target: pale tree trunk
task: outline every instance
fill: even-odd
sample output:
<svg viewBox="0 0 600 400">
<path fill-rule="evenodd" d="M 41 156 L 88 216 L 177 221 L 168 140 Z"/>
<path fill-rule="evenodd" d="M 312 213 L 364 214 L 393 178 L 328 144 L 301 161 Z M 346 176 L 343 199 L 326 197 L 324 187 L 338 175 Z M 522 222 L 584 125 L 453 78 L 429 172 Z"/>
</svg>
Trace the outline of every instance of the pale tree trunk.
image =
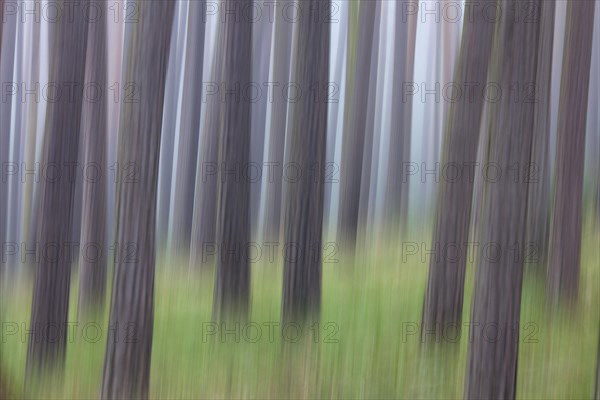
<svg viewBox="0 0 600 400">
<path fill-rule="evenodd" d="M 148 398 L 154 311 L 155 234 L 158 168 L 166 73 L 172 24 L 175 6 L 171 0 L 140 1 L 133 2 L 138 12 L 138 22 L 126 26 L 124 51 L 128 55 L 123 80 L 139 84 L 140 94 L 136 102 L 123 102 L 119 138 L 119 166 L 132 165 L 136 174 L 119 174 L 117 194 L 117 215 L 115 265 L 113 281 L 108 332 L 101 394 L 101 398 Z"/>
<path fill-rule="evenodd" d="M 437 253 L 430 258 L 428 283 L 423 310 L 423 334 L 430 331 L 441 332 L 447 324 L 460 323 L 462 315 L 466 261 L 464 243 L 468 242 L 469 226 L 475 174 L 480 127 L 484 100 L 477 90 L 476 94 L 463 93 L 450 107 L 446 124 L 444 150 L 442 156 L 442 165 L 459 165 L 463 170 L 462 177 L 453 181 L 442 179 L 439 187 L 436 216 L 432 247 L 437 249 Z M 460 54 L 455 71 L 455 83 L 463 87 L 471 83 L 479 83 L 479 87 L 483 87 L 486 81 L 495 25 L 486 19 L 482 13 L 476 13 L 473 21 L 465 20 Z M 454 257 L 456 245 L 460 252 L 458 257 Z M 493 4 L 496 0 L 487 0 L 485 4 Z"/>
<path fill-rule="evenodd" d="M 171 251 L 180 258 L 181 262 L 187 267 L 189 255 L 192 224 L 191 216 L 193 212 L 200 122 L 202 97 L 203 93 L 203 73 L 205 26 L 205 4 L 198 1 L 189 1 L 186 51 L 183 77 L 184 81 L 182 99 L 181 118 L 174 183 L 174 192 L 171 221 Z"/>
<path fill-rule="evenodd" d="M 273 166 L 274 173 L 272 177 L 263 168 L 263 193 L 264 199 L 261 205 L 263 209 L 263 235 L 265 243 L 279 241 L 282 200 L 282 179 L 286 131 L 288 112 L 288 99 L 282 95 L 282 89 L 290 79 L 290 69 L 293 23 L 285 19 L 282 12 L 275 13 L 274 32 L 272 46 L 272 54 L 269 81 L 278 83 L 275 95 L 267 113 L 268 149 L 266 153 L 266 162 Z M 292 0 L 281 1 L 281 10 L 287 4 L 292 4 Z"/>
<path fill-rule="evenodd" d="M 240 94 L 226 94 L 220 115 L 219 144 L 219 164 L 220 172 L 216 240 L 218 247 L 217 268 L 214 297 L 214 316 L 216 320 L 231 318 L 245 319 L 249 311 L 250 283 L 250 270 L 246 252 L 250 237 L 249 215 L 250 189 L 249 180 L 243 172 L 250 159 L 251 103 Z M 222 72 L 222 80 L 230 88 L 238 83 L 240 88 L 246 88 L 251 81 L 252 21 L 244 17 L 234 20 L 232 15 L 228 15 L 220 26 L 222 30 L 218 46 L 222 47 L 222 55 L 220 59 L 220 68 Z M 252 0 L 227 0 L 222 4 L 223 10 L 244 10 L 251 5 Z"/>
<path fill-rule="evenodd" d="M 540 269 L 546 263 L 549 231 L 550 203 L 550 171 L 549 152 L 550 130 L 550 116 L 552 65 L 554 31 L 555 19 L 555 1 L 542 2 L 540 34 L 540 45 L 538 55 L 537 84 L 534 90 L 537 102 L 535 110 L 534 133 L 532 147 L 532 153 L 531 166 L 529 170 L 532 182 L 529 189 L 527 231 L 526 244 L 534 249 Z"/>
<path fill-rule="evenodd" d="M 213 57 L 209 73 L 205 74 L 208 83 L 205 104 L 205 115 L 200 132 L 200 143 L 197 163 L 194 206 L 193 210 L 190 252 L 190 269 L 205 265 L 214 260 L 216 235 L 217 194 L 219 176 L 218 151 L 218 135 L 220 123 L 221 101 L 221 94 L 219 88 L 221 80 L 221 67 L 220 63 L 221 51 L 220 47 L 216 45 L 213 52 Z M 219 38 L 214 42 L 219 44 Z M 217 38 L 221 35 L 218 30 Z"/>
<path fill-rule="evenodd" d="M 342 139 L 342 154 L 339 219 L 338 234 L 341 250 L 354 253 L 357 236 L 363 156 L 365 141 L 370 79 L 371 59 L 373 42 L 375 14 L 377 2 L 362 0 L 357 4 L 351 3 L 350 19 L 348 35 L 349 39 L 347 61 L 346 94 L 347 101 L 344 112 L 344 131 Z"/>
<path fill-rule="evenodd" d="M 291 163 L 297 163 L 305 174 L 296 182 L 288 182 L 286 192 L 284 230 L 284 245 L 293 244 L 285 259 L 282 319 L 287 322 L 296 322 L 318 317 L 320 311 L 322 266 L 321 259 L 324 195 L 324 176 L 318 173 L 317 177 L 307 172 L 315 165 L 322 165 L 325 161 L 327 130 L 327 98 L 316 99 L 305 95 L 301 100 L 290 105 L 289 157 Z M 328 23 L 307 18 L 302 18 L 295 27 L 294 49 L 296 62 L 292 72 L 293 81 L 304 87 L 312 87 L 328 80 L 329 75 L 330 27 Z M 325 0 L 312 2 L 322 9 L 330 2 Z"/>
<path fill-rule="evenodd" d="M 564 46 L 563 64 L 557 134 L 557 168 L 548 274 L 547 293 L 550 302 L 555 303 L 562 298 L 570 302 L 576 302 L 579 283 L 582 216 L 582 203 L 586 121 L 593 35 L 593 27 L 595 3 L 590 1 L 571 1 L 567 5 L 566 35 Z"/>
<path fill-rule="evenodd" d="M 521 97 L 518 101 L 506 93 L 489 106 L 487 161 L 496 165 L 503 175 L 486 180 L 483 208 L 481 239 L 476 249 L 477 267 L 472 311 L 465 393 L 465 399 L 514 399 L 516 395 L 517 365 L 524 247 L 527 211 L 528 176 L 522 172 L 530 162 L 535 112 L 535 102 L 531 99 Z M 497 21 L 490 65 L 490 80 L 507 89 L 515 82 L 527 82 L 535 85 L 541 19 L 535 22 L 502 18 Z M 522 7 L 529 4 L 539 11 L 543 1 L 539 0 L 534 2 L 501 0 L 500 7 L 507 10 L 511 5 Z M 519 174 L 512 173 L 516 165 Z M 496 336 L 494 329 L 502 333 Z"/>
</svg>

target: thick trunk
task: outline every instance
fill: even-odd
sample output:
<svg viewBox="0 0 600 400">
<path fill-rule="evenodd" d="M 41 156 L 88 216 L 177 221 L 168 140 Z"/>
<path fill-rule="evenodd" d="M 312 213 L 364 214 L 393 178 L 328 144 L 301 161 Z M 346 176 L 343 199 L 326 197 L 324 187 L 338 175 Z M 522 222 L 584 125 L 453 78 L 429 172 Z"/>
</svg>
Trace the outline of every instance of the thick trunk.
<svg viewBox="0 0 600 400">
<path fill-rule="evenodd" d="M 423 334 L 431 330 L 440 331 L 448 324 L 460 323 L 462 315 L 466 261 L 464 244 L 468 241 L 469 225 L 474 182 L 471 174 L 463 173 L 460 179 L 450 181 L 446 179 L 441 180 L 439 189 L 436 220 L 433 238 L 432 248 L 438 250 L 430 259 L 428 283 L 423 310 Z M 442 165 L 458 165 L 463 169 L 471 168 L 476 163 L 481 119 L 484 100 L 482 96 L 463 93 L 461 97 L 449 107 L 446 129 Z M 486 19 L 482 13 L 476 13 L 473 21 L 465 21 L 461 50 L 455 73 L 456 84 L 463 85 L 475 82 L 483 86 L 486 81 L 495 25 Z M 453 248 L 458 248 L 460 252 L 458 257 L 454 257 Z M 496 0 L 486 0 L 489 5 Z"/>
<path fill-rule="evenodd" d="M 284 269 L 284 283 L 282 313 L 283 322 L 292 322 L 318 316 L 320 311 L 322 266 L 321 260 L 324 190 L 324 176 L 315 170 L 317 176 L 307 172 L 315 165 L 322 165 L 325 161 L 327 130 L 327 99 L 320 98 L 316 101 L 308 95 L 290 106 L 291 120 L 289 135 L 290 162 L 295 163 L 305 172 L 297 182 L 287 183 L 285 210 L 284 244 L 287 248 Z M 295 27 L 296 31 L 294 46 L 296 61 L 292 73 L 293 81 L 298 83 L 301 87 L 309 87 L 327 81 L 329 74 L 329 54 L 330 26 L 325 22 L 304 18 Z M 329 0 L 312 2 L 324 9 Z"/>
<path fill-rule="evenodd" d="M 250 241 L 249 211 L 250 203 L 250 182 L 244 171 L 250 159 L 251 102 L 237 92 L 226 95 L 224 101 L 221 105 L 219 139 L 219 166 L 220 170 L 218 210 L 217 215 L 217 270 L 214 297 L 214 319 L 246 317 L 249 309 L 250 283 L 250 270 L 246 250 L 247 246 Z M 248 87 L 251 79 L 252 24 L 248 17 L 234 20 L 230 14 L 220 27 L 221 31 L 219 43 L 222 49 L 220 68 L 223 74 L 222 79 L 228 86 L 228 90 L 232 90 L 236 84 L 240 88 Z M 223 5 L 224 10 L 243 10 L 251 5 L 252 0 L 226 0 Z"/>
<path fill-rule="evenodd" d="M 269 175 L 263 176 L 263 193 L 265 197 L 262 203 L 264 227 L 263 232 L 264 242 L 274 242 L 279 240 L 280 234 L 280 223 L 281 217 L 284 152 L 288 111 L 288 101 L 278 90 L 267 112 L 268 121 L 268 149 L 266 157 L 266 162 L 274 166 L 275 173 L 272 179 Z M 290 81 L 290 68 L 293 24 L 285 20 L 282 13 L 276 13 L 274 27 L 275 32 L 272 43 L 273 47 L 273 54 L 269 81 L 279 83 L 278 89 Z M 285 0 L 285 4 L 291 4 L 291 0 Z"/>
<path fill-rule="evenodd" d="M 134 3 L 139 16 L 136 24 L 127 25 L 124 50 L 128 56 L 124 78 L 126 82 L 136 82 L 143 91 L 137 102 L 124 102 L 122 107 L 119 143 L 119 166 L 133 165 L 137 173 L 133 176 L 119 173 L 117 195 L 117 216 L 115 264 L 107 341 L 101 398 L 148 398 L 148 393 L 153 330 L 155 253 L 155 230 L 158 168 L 166 73 L 175 2 L 168 0 L 140 1 Z"/>
<path fill-rule="evenodd" d="M 61 18 L 55 26 L 56 34 L 50 70 L 51 81 L 55 82 L 63 90 L 74 84 L 71 96 L 63 95 L 54 102 L 48 102 L 47 111 L 46 134 L 43 161 L 43 165 L 53 165 L 60 169 L 60 177 L 56 179 L 41 179 L 40 220 L 38 230 L 38 256 L 31 315 L 31 328 L 35 332 L 29 336 L 29 342 L 26 366 L 26 378 L 55 366 L 62 370 L 65 356 L 70 280 L 70 272 L 73 252 L 69 245 L 71 241 L 72 213 L 76 178 L 75 169 L 78 159 L 78 151 L 82 102 L 82 85 L 85 75 L 85 62 L 88 26 L 86 18 L 80 13 L 75 13 L 72 19 Z M 50 329 L 56 332 L 57 339 L 47 333 Z"/>
<path fill-rule="evenodd" d="M 108 100 L 104 94 L 100 99 L 85 98 L 83 104 L 83 158 L 84 166 L 97 166 L 100 173 L 83 180 L 83 200 L 79 266 L 79 291 L 78 312 L 81 319 L 101 312 L 104 306 L 106 287 L 107 264 L 106 227 L 106 181 L 107 114 Z M 103 18 L 95 23 L 90 23 L 88 37 L 86 82 L 93 82 L 106 93 L 107 87 L 107 70 L 108 66 L 107 55 L 107 20 Z M 102 10 L 102 16 L 108 11 L 106 2 L 94 0 L 98 10 Z"/>
<path fill-rule="evenodd" d="M 563 64 L 557 134 L 557 167 L 549 264 L 547 290 L 549 301 L 555 304 L 560 298 L 576 302 L 579 283 L 582 212 L 582 203 L 586 118 L 587 111 L 593 32 L 593 27 L 595 3 L 590 1 L 568 2 L 567 9 L 566 32 L 564 47 Z"/>
<path fill-rule="evenodd" d="M 342 250 L 352 253 L 355 249 L 357 236 L 363 156 L 365 141 L 370 80 L 371 59 L 373 42 L 375 14 L 377 2 L 361 0 L 358 5 L 351 4 L 351 21 L 349 25 L 349 44 L 347 62 L 346 97 L 347 101 L 344 114 L 344 131 L 342 141 L 342 154 L 340 200 L 338 236 Z"/>
<path fill-rule="evenodd" d="M 192 220 L 191 216 L 193 212 L 197 162 L 202 97 L 205 25 L 205 5 L 198 1 L 189 1 L 188 23 L 184 72 L 184 79 L 180 128 L 178 144 L 177 159 L 171 222 L 171 250 L 176 255 L 182 257 L 182 261 L 187 267 L 192 225 Z"/>
<path fill-rule="evenodd" d="M 527 168 L 530 162 L 536 103 L 524 96 L 515 101 L 514 97 L 505 92 L 498 100 L 489 107 L 487 162 L 494 165 L 503 173 L 485 181 L 481 241 L 475 249 L 477 262 L 466 380 L 465 399 L 494 399 L 499 398 L 514 399 L 516 395 L 516 385 L 523 261 L 527 208 L 528 183 Z M 535 84 L 536 78 L 540 19 L 536 22 L 516 21 L 510 18 L 500 18 L 497 23 L 491 61 L 490 81 L 498 84 L 506 92 L 514 82 L 525 82 Z M 500 5 L 504 10 L 512 5 L 514 0 L 502 0 Z M 531 5 L 539 11 L 543 1 L 539 0 Z M 526 5 L 526 1 L 520 1 L 513 5 L 520 8 Z"/>
</svg>

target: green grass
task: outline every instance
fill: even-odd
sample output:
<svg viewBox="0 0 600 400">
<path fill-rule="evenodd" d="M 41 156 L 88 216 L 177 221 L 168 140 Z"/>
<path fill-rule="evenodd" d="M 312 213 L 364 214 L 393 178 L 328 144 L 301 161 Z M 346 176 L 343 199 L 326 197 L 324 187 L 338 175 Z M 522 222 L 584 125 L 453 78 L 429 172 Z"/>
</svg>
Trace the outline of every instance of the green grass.
<svg viewBox="0 0 600 400">
<path fill-rule="evenodd" d="M 174 262 L 162 260 L 157 267 L 154 334 L 150 393 L 152 398 L 411 398 L 462 398 L 469 332 L 463 329 L 459 344 L 454 346 L 422 346 L 419 335 L 403 336 L 408 324 L 419 323 L 427 275 L 427 262 L 399 263 L 397 251 L 376 248 L 352 269 L 340 264 L 325 264 L 323 271 L 323 303 L 319 340 L 315 344 L 313 333 L 304 332 L 305 341 L 284 344 L 277 328 L 274 339 L 270 340 L 265 322 L 279 323 L 280 317 L 282 269 L 271 265 L 253 266 L 251 321 L 261 325 L 263 335 L 255 344 L 241 337 L 238 344 L 230 334 L 225 342 L 203 337 L 211 318 L 214 275 L 212 271 L 190 274 Z M 580 295 L 577 309 L 550 313 L 545 309 L 544 282 L 533 273 L 525 273 L 521 321 L 535 323 L 536 333 L 526 342 L 523 337 L 534 329 L 521 329 L 518 375 L 518 397 L 524 399 L 591 398 L 594 386 L 598 337 L 600 293 L 599 233 L 586 228 L 584 234 Z M 106 315 L 101 323 L 102 335 L 96 344 L 84 339 L 80 329 L 68 346 L 66 368 L 63 382 L 50 385 L 41 393 L 46 398 L 97 398 L 101 379 L 107 326 Z M 7 336 L 2 344 L 2 368 L 13 395 L 22 396 L 27 341 L 19 335 Z M 32 285 L 31 276 L 22 276 L 3 296 L 1 305 L 5 321 L 29 325 Z M 467 276 L 464 320 L 469 321 L 474 267 L 470 264 Z M 71 320 L 76 321 L 77 279 L 74 275 L 71 297 Z M 336 328 L 336 332 L 325 343 L 325 336 Z"/>
</svg>

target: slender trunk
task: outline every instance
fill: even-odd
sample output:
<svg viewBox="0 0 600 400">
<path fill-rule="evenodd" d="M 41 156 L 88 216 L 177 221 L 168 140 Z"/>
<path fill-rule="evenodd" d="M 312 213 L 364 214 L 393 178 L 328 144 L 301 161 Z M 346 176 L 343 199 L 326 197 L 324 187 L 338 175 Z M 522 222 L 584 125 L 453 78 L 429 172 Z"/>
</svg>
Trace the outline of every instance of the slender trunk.
<svg viewBox="0 0 600 400">
<path fill-rule="evenodd" d="M 313 317 L 318 318 L 321 300 L 321 280 L 322 270 L 321 259 L 324 195 L 324 176 L 316 170 L 316 176 L 305 172 L 297 182 L 289 182 L 286 189 L 285 221 L 285 245 L 290 244 L 295 249 L 285 258 L 282 315 L 283 322 L 303 321 Z M 290 162 L 295 163 L 304 171 L 310 171 L 313 165 L 323 165 L 325 161 L 327 130 L 327 99 L 304 96 L 301 100 L 290 105 L 291 121 L 289 134 Z M 330 27 L 327 23 L 303 17 L 295 27 L 294 51 L 296 56 L 292 74 L 293 80 L 303 87 L 309 87 L 326 82 L 329 76 L 329 55 Z M 312 2 L 324 9 L 330 0 Z"/>
<path fill-rule="evenodd" d="M 385 213 L 387 219 L 386 226 L 393 235 L 404 230 L 408 212 L 408 181 L 403 174 L 404 165 L 410 160 L 411 140 L 412 105 L 412 99 L 404 99 L 404 83 L 413 81 L 417 18 L 416 14 L 407 15 L 408 7 L 416 7 L 417 1 L 396 2 L 396 10 L 394 44 L 394 75 L 392 93 L 392 119 L 390 127 L 389 157 L 386 196 L 384 203 Z"/>
<path fill-rule="evenodd" d="M 440 184 L 432 248 L 437 249 L 437 253 L 430 258 L 428 283 L 423 310 L 423 335 L 432 330 L 439 332 L 449 324 L 461 323 L 464 289 L 464 277 L 466 265 L 465 244 L 468 240 L 470 216 L 474 182 L 472 174 L 463 173 L 461 179 L 451 181 L 443 178 Z M 464 94 L 450 106 L 446 128 L 444 151 L 442 157 L 442 165 L 458 165 L 462 168 L 472 168 L 476 162 L 483 103 L 482 96 Z M 486 82 L 495 24 L 489 22 L 484 15 L 477 13 L 473 21 L 465 21 L 461 52 L 455 72 L 455 80 L 458 85 Z M 459 258 L 447 253 L 453 247 L 460 249 Z M 488 5 L 496 0 L 487 0 Z"/>
<path fill-rule="evenodd" d="M 346 95 L 347 102 L 344 112 L 345 121 L 342 146 L 341 185 L 338 235 L 342 250 L 354 253 L 357 236 L 363 156 L 365 141 L 365 132 L 367 121 L 368 97 L 370 81 L 371 58 L 373 42 L 375 14 L 377 2 L 371 1 L 360 1 L 358 5 L 351 4 L 351 14 L 348 34 L 349 38 L 347 64 Z"/>
<path fill-rule="evenodd" d="M 100 314 L 103 310 L 105 298 L 107 269 L 106 222 L 106 189 L 107 181 L 105 172 L 107 141 L 107 114 L 108 100 L 104 94 L 100 99 L 85 97 L 83 107 L 83 151 L 84 171 L 88 171 L 88 167 L 95 166 L 99 169 L 88 177 L 86 172 L 83 181 L 83 200 L 79 266 L 79 293 L 78 306 L 80 319 Z M 90 23 L 88 37 L 86 82 L 94 83 L 106 94 L 108 78 L 107 39 L 107 19 L 103 18 L 98 21 Z M 108 10 L 106 1 L 92 0 L 104 16 Z"/>
<path fill-rule="evenodd" d="M 188 22 L 185 63 L 184 68 L 181 119 L 178 145 L 176 171 L 174 182 L 173 213 L 171 220 L 171 250 L 177 255 L 182 257 L 181 261 L 187 266 L 189 254 L 192 225 L 192 220 L 190 216 L 193 212 L 200 124 L 203 78 L 205 23 L 205 4 L 198 1 L 189 1 Z"/>
<path fill-rule="evenodd" d="M 556 303 L 561 297 L 570 302 L 576 302 L 579 282 L 582 217 L 582 202 L 586 119 L 588 99 L 595 2 L 587 1 L 568 2 L 567 8 L 566 33 L 565 37 L 557 138 L 557 167 L 548 276 L 547 293 L 550 303 Z"/>
<path fill-rule="evenodd" d="M 268 109 L 267 115 L 268 119 L 268 148 L 266 162 L 274 166 L 275 173 L 272 180 L 269 174 L 263 178 L 263 193 L 266 199 L 262 202 L 264 223 L 263 235 L 265 243 L 279 241 L 282 200 L 282 188 L 284 153 L 288 112 L 288 100 L 278 91 Z M 278 83 L 280 88 L 290 80 L 290 70 L 292 35 L 292 23 L 285 20 L 282 13 L 276 13 L 274 27 L 275 32 L 272 43 L 273 53 L 269 81 Z M 285 0 L 281 9 L 287 4 L 292 4 L 292 0 Z"/>
<path fill-rule="evenodd" d="M 538 56 L 537 83 L 535 90 L 536 100 L 534 130 L 532 147 L 531 172 L 534 182 L 530 186 L 526 243 L 533 248 L 538 256 L 539 266 L 544 266 L 547 258 L 547 245 L 549 233 L 550 201 L 550 171 L 549 152 L 550 130 L 550 112 L 553 44 L 555 19 L 555 4 L 552 0 L 542 4 L 542 10 L 540 31 L 540 46 Z"/>
<path fill-rule="evenodd" d="M 486 179 L 483 206 L 481 241 L 476 249 L 477 267 L 472 311 L 465 393 L 465 399 L 494 399 L 499 398 L 514 399 L 516 395 L 516 385 L 519 329 L 521 297 L 524 245 L 527 212 L 528 178 L 520 173 L 530 162 L 536 103 L 527 98 L 520 98 L 516 102 L 512 96 L 505 94 L 489 107 L 487 163 L 494 163 L 503 174 L 496 179 Z M 526 82 L 535 85 L 539 44 L 539 16 L 537 22 L 515 21 L 510 18 L 500 18 L 497 22 L 490 66 L 490 81 L 498 84 L 502 88 L 508 88 L 515 82 Z M 502 0 L 500 7 L 506 9 L 512 5 L 520 7 L 531 3 L 524 1 Z M 530 5 L 540 11 L 543 2 L 539 0 Z M 502 334 L 491 337 L 494 328 Z M 518 166 L 516 175 L 508 171 L 513 171 Z"/>
<path fill-rule="evenodd" d="M 250 240 L 249 212 L 250 192 L 250 182 L 244 171 L 250 160 L 251 103 L 237 92 L 227 95 L 221 105 L 219 137 L 219 164 L 220 172 L 218 209 L 217 214 L 217 270 L 214 297 L 214 316 L 216 320 L 227 318 L 246 318 L 249 310 L 250 292 L 250 270 L 245 248 Z M 229 91 L 232 87 L 245 88 L 251 81 L 252 22 L 244 16 L 234 20 L 232 15 L 227 15 L 224 23 L 219 26 L 222 30 L 219 42 L 223 52 L 220 60 L 223 82 L 227 83 Z M 223 10 L 243 10 L 250 6 L 253 0 L 224 0 Z"/>
<path fill-rule="evenodd" d="M 148 398 L 153 329 L 154 306 L 155 238 L 156 208 L 159 154 L 169 45 L 174 12 L 174 2 L 169 0 L 161 1 L 132 0 L 138 13 L 138 22 L 126 26 L 124 50 L 128 56 L 124 78 L 126 82 L 135 82 L 144 93 L 137 98 L 138 102 L 123 102 L 119 138 L 119 165 L 129 165 L 136 173 L 132 176 L 128 173 L 119 174 L 117 194 L 117 214 L 115 266 L 109 320 L 110 334 L 107 338 L 101 398 Z"/>
</svg>

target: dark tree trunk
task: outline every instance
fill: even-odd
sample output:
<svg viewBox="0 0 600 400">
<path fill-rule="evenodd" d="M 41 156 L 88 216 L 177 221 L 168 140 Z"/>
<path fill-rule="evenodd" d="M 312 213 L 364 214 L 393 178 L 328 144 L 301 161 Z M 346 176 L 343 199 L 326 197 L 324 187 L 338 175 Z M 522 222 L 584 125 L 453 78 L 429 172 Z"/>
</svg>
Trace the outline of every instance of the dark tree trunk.
<svg viewBox="0 0 600 400">
<path fill-rule="evenodd" d="M 132 165 L 136 175 L 120 174 L 118 178 L 115 268 L 113 282 L 108 332 L 101 398 L 148 398 L 153 329 L 155 253 L 155 227 L 159 152 L 167 65 L 175 2 L 157 0 L 151 1 L 139 0 L 134 3 L 139 16 L 137 23 L 127 25 L 124 50 L 128 57 L 124 74 L 124 82 L 136 82 L 140 89 L 140 95 L 137 102 L 123 102 L 119 138 L 119 166 Z"/>
<path fill-rule="evenodd" d="M 279 92 L 290 80 L 290 72 L 292 37 L 292 30 L 293 24 L 285 20 L 282 12 L 277 12 L 275 16 L 273 43 L 273 55 L 269 81 L 278 83 L 277 92 L 270 107 L 268 125 L 268 149 L 266 162 L 271 163 L 275 172 L 272 180 L 269 175 L 263 176 L 265 188 L 264 190 L 265 198 L 262 205 L 264 210 L 263 217 L 264 224 L 263 235 L 265 242 L 275 242 L 279 240 L 282 202 L 282 177 L 286 131 L 288 119 L 288 100 Z M 285 0 L 280 7 L 284 10 L 285 4 L 292 4 L 292 0 Z"/>
<path fill-rule="evenodd" d="M 79 265 L 80 271 L 78 311 L 80 319 L 100 314 L 104 307 L 106 287 L 107 266 L 106 225 L 106 184 L 107 112 L 108 65 L 107 56 L 107 18 L 102 18 L 89 24 L 86 81 L 93 83 L 102 89 L 102 96 L 99 100 L 86 97 L 83 104 L 83 151 L 84 171 L 88 170 L 88 166 L 96 165 L 89 178 L 83 178 L 83 202 Z M 96 4 L 98 10 L 102 10 L 102 15 L 106 15 L 108 10 L 106 1 L 91 0 Z"/>
<path fill-rule="evenodd" d="M 430 257 L 428 282 L 423 311 L 423 336 L 432 331 L 440 332 L 447 324 L 460 323 L 462 315 L 466 261 L 464 243 L 468 242 L 470 215 L 474 181 L 464 172 L 462 178 L 454 181 L 441 179 L 438 198 L 436 221 L 433 238 L 432 248 L 437 248 L 438 253 Z M 442 165 L 458 165 L 463 168 L 470 168 L 476 163 L 481 119 L 484 98 L 477 94 L 471 96 L 465 93 L 450 106 L 446 127 L 444 151 L 442 157 Z M 484 13 L 476 13 L 473 21 L 465 20 L 460 54 L 455 72 L 455 80 L 458 85 L 477 83 L 483 86 L 486 81 L 495 25 L 485 18 Z M 455 258 L 451 246 L 458 246 L 461 256 Z M 485 0 L 486 4 L 493 4 L 497 0 Z"/>
<path fill-rule="evenodd" d="M 385 205 L 386 226 L 393 235 L 404 230 L 408 211 L 408 181 L 403 174 L 403 166 L 410 160 L 411 140 L 412 100 L 403 101 L 403 84 L 414 80 L 414 60 L 415 52 L 417 19 L 416 15 L 405 15 L 405 4 L 412 3 L 416 7 L 417 1 L 410 0 L 406 2 L 397 2 L 394 41 L 394 74 L 392 94 L 392 118 L 390 130 L 389 157 Z"/>
<path fill-rule="evenodd" d="M 524 174 L 530 162 L 536 104 L 529 98 L 520 98 L 517 102 L 511 95 L 505 94 L 489 107 L 487 162 L 495 164 L 503 175 L 486 180 L 481 240 L 476 250 L 477 266 L 472 314 L 465 393 L 465 399 L 515 399 L 516 393 L 517 363 L 524 247 L 527 211 L 528 175 Z M 508 88 L 515 82 L 525 82 L 535 84 L 536 80 L 540 16 L 535 23 L 510 18 L 500 18 L 497 23 L 491 61 L 490 82 L 496 82 L 502 89 Z M 502 0 L 500 8 L 523 7 L 527 1 Z M 538 0 L 531 5 L 539 11 L 543 1 Z M 519 174 L 513 174 L 516 165 Z M 496 336 L 494 329 L 502 333 Z"/>
<path fill-rule="evenodd" d="M 88 25 L 83 13 L 75 13 L 72 19 L 61 18 L 55 26 L 56 34 L 50 69 L 52 81 L 62 88 L 67 88 L 71 83 L 75 85 L 71 96 L 63 95 L 56 101 L 47 103 L 47 121 L 43 165 L 54 165 L 60 167 L 61 174 L 59 179 L 42 179 L 38 241 L 39 259 L 37 263 L 31 314 L 31 328 L 35 331 L 29 338 L 26 368 L 26 380 L 35 374 L 47 371 L 52 367 L 57 367 L 59 371 L 63 368 L 66 348 L 66 326 L 68 315 L 71 264 L 73 251 L 68 244 L 71 240 L 72 215 L 76 175 L 74 171 L 78 160 L 78 151 L 82 102 L 82 85 L 84 81 Z M 48 333 L 50 329 L 57 335 L 57 339 Z"/>
<path fill-rule="evenodd" d="M 365 140 L 365 132 L 367 121 L 368 97 L 370 81 L 371 57 L 373 42 L 376 1 L 360 1 L 358 5 L 351 4 L 350 19 L 348 31 L 349 40 L 347 60 L 346 101 L 344 113 L 344 131 L 342 141 L 342 154 L 340 200 L 338 235 L 341 249 L 352 253 L 355 249 L 357 236 L 363 156 Z"/>
<path fill-rule="evenodd" d="M 174 182 L 173 213 L 171 221 L 171 250 L 178 256 L 182 256 L 182 261 L 187 268 L 192 225 L 192 220 L 191 216 L 193 212 L 198 148 L 202 98 L 205 25 L 205 10 L 206 6 L 202 1 L 189 1 L 186 53 L 184 68 L 181 119 L 178 146 L 176 171 Z"/>
<path fill-rule="evenodd" d="M 244 171 L 250 159 L 251 104 L 241 93 L 227 94 L 221 106 L 219 137 L 219 166 L 220 170 L 218 210 L 217 215 L 217 243 L 219 247 L 217 258 L 217 270 L 214 297 L 214 316 L 216 320 L 227 318 L 245 318 L 249 310 L 250 284 L 250 267 L 245 251 L 250 240 L 249 211 L 250 203 L 250 182 Z M 241 17 L 235 20 L 233 15 L 228 15 L 220 27 L 222 31 L 218 45 L 222 48 L 221 65 L 222 79 L 231 91 L 233 85 L 238 85 L 240 89 L 247 87 L 251 80 L 252 23 L 249 18 Z M 222 4 L 223 10 L 244 10 L 251 5 L 252 0 L 227 0 Z"/>
<path fill-rule="evenodd" d="M 200 133 L 200 142 L 196 174 L 194 207 L 193 211 L 190 254 L 190 269 L 214 261 L 216 234 L 217 194 L 219 174 L 218 155 L 218 135 L 220 123 L 221 101 L 221 94 L 218 90 L 218 84 L 221 80 L 221 67 L 220 62 L 221 50 L 219 46 L 215 45 L 210 71 L 207 75 L 206 80 L 215 84 L 209 90 L 215 94 L 206 95 L 206 109 L 205 116 Z M 214 42 L 219 44 L 219 38 Z M 221 32 L 216 32 L 218 37 Z"/>
<path fill-rule="evenodd" d="M 306 96 L 290 106 L 289 157 L 291 163 L 297 163 L 304 173 L 298 181 L 287 183 L 285 210 L 284 244 L 287 248 L 284 267 L 284 282 L 282 316 L 283 322 L 302 321 L 312 317 L 318 317 L 320 311 L 322 266 L 321 259 L 324 195 L 324 175 L 319 172 L 308 173 L 315 165 L 320 166 L 325 163 L 327 130 L 327 99 Z M 330 25 L 320 20 L 318 22 L 308 18 L 302 18 L 296 26 L 294 49 L 296 61 L 292 71 L 293 81 L 302 87 L 312 87 L 328 81 L 329 69 Z M 330 1 L 316 1 L 313 4 L 323 10 Z"/>
<path fill-rule="evenodd" d="M 532 147 L 532 183 L 529 188 L 527 234 L 525 243 L 536 251 L 540 267 L 546 264 L 548 246 L 550 207 L 550 167 L 549 152 L 550 130 L 550 116 L 552 65 L 554 31 L 555 21 L 555 1 L 550 1 L 542 2 L 540 34 L 540 44 L 538 56 L 537 83 L 535 92 L 537 103 L 535 109 L 534 131 Z"/>
<path fill-rule="evenodd" d="M 550 303 L 554 303 L 563 298 L 570 302 L 576 302 L 579 283 L 582 216 L 582 202 L 586 120 L 593 35 L 593 27 L 595 3 L 590 1 L 574 1 L 567 4 L 566 34 L 564 46 L 563 65 L 557 134 L 557 167 L 548 276 L 547 291 Z"/>
</svg>

